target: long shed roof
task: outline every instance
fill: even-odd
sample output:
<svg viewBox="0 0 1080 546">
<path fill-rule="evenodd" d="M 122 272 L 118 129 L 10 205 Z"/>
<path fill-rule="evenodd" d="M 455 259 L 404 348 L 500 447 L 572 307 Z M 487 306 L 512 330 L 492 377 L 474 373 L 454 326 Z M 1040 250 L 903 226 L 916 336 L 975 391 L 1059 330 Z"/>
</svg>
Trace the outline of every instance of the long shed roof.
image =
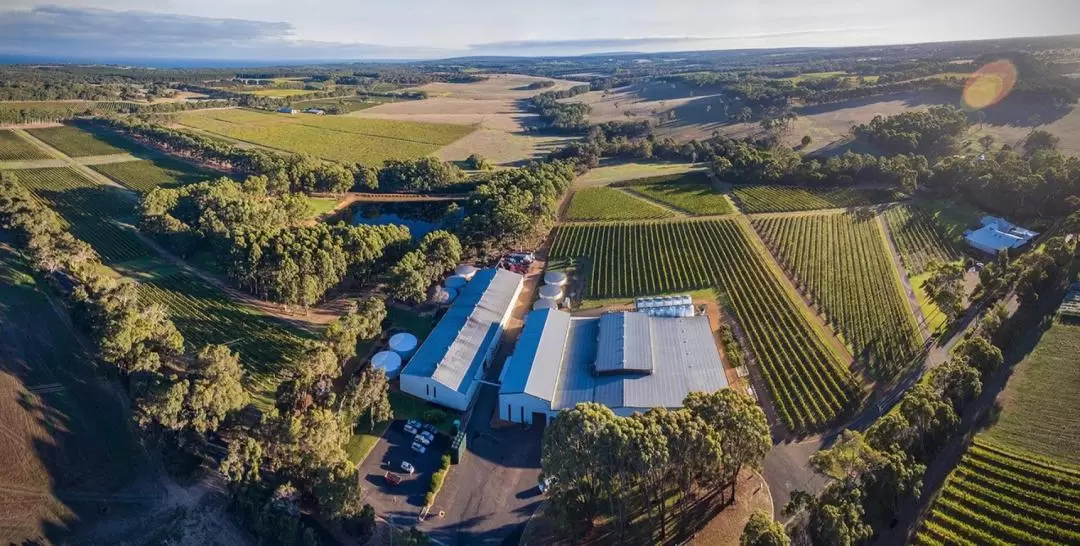
<svg viewBox="0 0 1080 546">
<path fill-rule="evenodd" d="M 461 392 L 467 392 L 491 344 L 495 342 L 501 328 L 501 322 L 514 305 L 522 283 L 522 275 L 503 269 L 485 269 L 476 273 L 471 282 L 463 287 L 460 294 L 411 359 L 402 373 L 408 375 L 430 377 L 442 384 Z"/>
</svg>

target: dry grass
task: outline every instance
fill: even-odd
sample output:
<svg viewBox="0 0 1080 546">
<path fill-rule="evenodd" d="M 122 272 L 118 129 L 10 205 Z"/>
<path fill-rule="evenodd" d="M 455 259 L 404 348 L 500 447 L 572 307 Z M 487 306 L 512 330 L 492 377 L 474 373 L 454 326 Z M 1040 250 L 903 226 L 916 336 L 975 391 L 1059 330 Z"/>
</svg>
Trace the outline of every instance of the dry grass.
<svg viewBox="0 0 1080 546">
<path fill-rule="evenodd" d="M 700 166 L 684 163 L 620 163 L 611 162 L 591 170 L 574 181 L 574 188 L 600 187 L 616 183 L 640 179 L 681 174 L 697 170 L 702 170 Z"/>
</svg>

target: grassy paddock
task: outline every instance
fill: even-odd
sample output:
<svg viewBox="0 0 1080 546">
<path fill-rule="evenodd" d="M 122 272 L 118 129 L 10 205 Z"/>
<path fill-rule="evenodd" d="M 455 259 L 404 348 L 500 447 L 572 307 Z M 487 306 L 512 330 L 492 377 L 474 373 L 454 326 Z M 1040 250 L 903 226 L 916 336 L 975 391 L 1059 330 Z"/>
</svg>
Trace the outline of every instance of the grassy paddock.
<svg viewBox="0 0 1080 546">
<path fill-rule="evenodd" d="M 76 157 L 117 154 L 125 153 L 129 150 L 119 148 L 97 135 L 69 125 L 54 127 L 35 129 L 26 129 L 30 134 L 69 156 Z"/>
<path fill-rule="evenodd" d="M 566 220 L 620 220 L 653 219 L 670 217 L 675 215 L 669 211 L 649 203 L 645 200 L 633 197 L 617 189 L 609 188 L 586 188 L 575 192 L 566 213 Z"/>
<path fill-rule="evenodd" d="M 179 123 L 227 137 L 292 152 L 309 154 L 329 160 L 355 162 L 377 166 L 387 159 L 406 159 L 427 155 L 473 131 L 475 127 L 459 125 L 411 122 L 339 116 L 290 115 L 239 109 L 193 111 L 179 114 Z"/>
<path fill-rule="evenodd" d="M 698 165 L 686 163 L 611 163 L 592 169 L 575 180 L 574 185 L 581 188 L 588 187 L 603 186 L 615 183 L 648 178 L 681 174 L 702 169 Z"/>
<path fill-rule="evenodd" d="M 627 182 L 625 187 L 629 190 L 696 216 L 728 214 L 734 212 L 731 203 L 726 196 L 715 190 L 706 171 L 699 170 L 678 174 L 660 176 Z"/>
</svg>

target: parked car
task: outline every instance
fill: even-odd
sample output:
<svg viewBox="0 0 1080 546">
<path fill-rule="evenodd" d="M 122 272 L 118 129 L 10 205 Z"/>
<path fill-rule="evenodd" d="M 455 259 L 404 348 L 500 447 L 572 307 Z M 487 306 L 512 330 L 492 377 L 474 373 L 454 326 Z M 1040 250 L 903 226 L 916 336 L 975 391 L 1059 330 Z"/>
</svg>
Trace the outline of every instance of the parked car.
<svg viewBox="0 0 1080 546">
<path fill-rule="evenodd" d="M 420 428 L 421 431 L 427 432 L 432 435 L 438 432 L 438 428 L 434 425 L 429 423 L 424 423 Z"/>
<path fill-rule="evenodd" d="M 419 442 L 415 441 L 411 444 L 411 449 L 419 454 L 424 454 L 426 451 L 426 446 Z"/>
<path fill-rule="evenodd" d="M 414 442 L 418 442 L 425 446 L 430 445 L 432 439 L 420 433 L 414 437 Z"/>
<path fill-rule="evenodd" d="M 546 494 L 550 490 L 551 486 L 557 483 L 557 478 L 553 477 L 544 477 L 538 484 L 538 489 L 541 494 Z"/>
<path fill-rule="evenodd" d="M 404 431 L 409 434 L 413 434 L 417 433 L 421 425 L 419 421 L 414 420 L 410 420 L 405 423 L 404 427 Z"/>
<path fill-rule="evenodd" d="M 400 466 L 401 470 L 411 475 L 415 473 L 415 467 L 410 463 L 406 461 L 401 461 Z"/>
<path fill-rule="evenodd" d="M 402 480 L 401 476 L 398 475 L 392 472 L 387 471 L 384 475 L 385 480 L 389 486 L 396 486 L 400 484 Z"/>
</svg>

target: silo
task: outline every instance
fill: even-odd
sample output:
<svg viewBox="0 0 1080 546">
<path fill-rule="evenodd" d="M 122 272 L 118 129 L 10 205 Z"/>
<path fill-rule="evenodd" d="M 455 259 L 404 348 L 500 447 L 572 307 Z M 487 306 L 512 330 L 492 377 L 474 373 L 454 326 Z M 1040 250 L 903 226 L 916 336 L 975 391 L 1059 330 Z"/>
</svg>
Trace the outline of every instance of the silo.
<svg viewBox="0 0 1080 546">
<path fill-rule="evenodd" d="M 397 353 L 390 351 L 382 351 L 372 356 L 371 363 L 374 368 L 384 370 L 388 378 L 396 378 L 400 373 L 402 362 L 401 358 Z"/>
</svg>

